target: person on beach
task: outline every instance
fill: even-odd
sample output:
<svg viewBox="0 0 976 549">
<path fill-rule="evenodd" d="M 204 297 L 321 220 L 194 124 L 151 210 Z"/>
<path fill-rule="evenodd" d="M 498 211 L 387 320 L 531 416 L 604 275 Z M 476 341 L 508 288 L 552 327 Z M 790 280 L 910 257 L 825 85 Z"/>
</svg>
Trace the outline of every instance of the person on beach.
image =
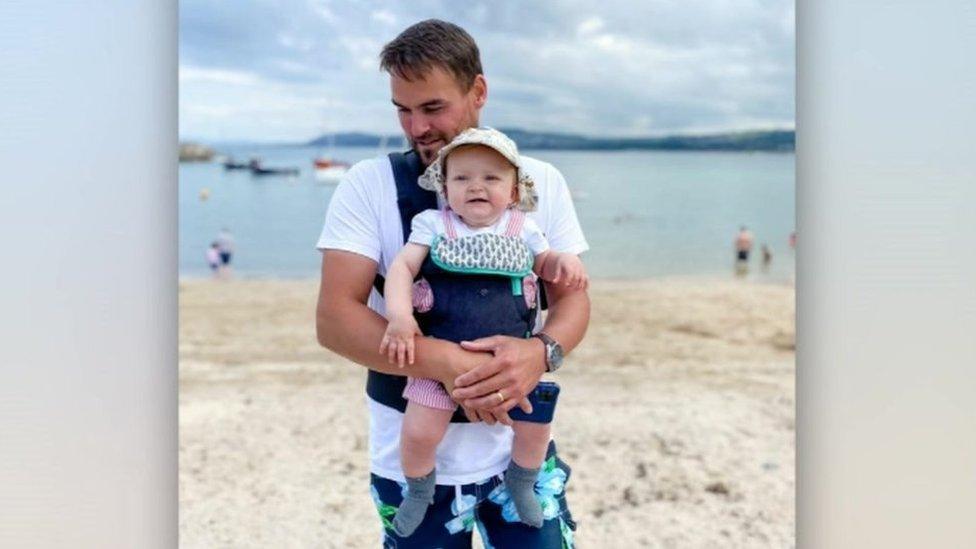
<svg viewBox="0 0 976 549">
<path fill-rule="evenodd" d="M 543 282 L 549 314 L 533 323 L 533 337 L 496 335 L 457 342 L 427 334 L 414 337 L 414 363 L 402 369 L 377 352 L 387 328 L 384 281 L 410 232 L 410 218 L 400 214 L 414 200 L 430 202 L 415 212 L 445 206 L 444 198 L 414 183 L 442 149 L 465 129 L 479 126 L 480 112 L 487 100 L 488 88 L 476 43 L 462 28 L 444 21 L 428 20 L 410 26 L 382 49 L 379 66 L 389 74 L 392 101 L 412 151 L 359 162 L 348 171 L 331 197 L 318 247 L 322 252 L 321 280 L 316 315 L 316 327 L 319 344 L 368 368 L 366 388 L 369 416 L 370 491 L 382 523 L 385 546 L 403 548 L 455 547 L 470 546 L 473 528 L 477 527 L 487 547 L 551 548 L 572 547 L 575 525 L 564 492 L 571 473 L 551 439 L 534 485 L 544 520 L 539 529 L 521 523 L 503 477 L 512 457 L 513 432 L 508 411 L 523 402 L 545 373 L 555 371 L 583 337 L 589 318 L 589 299 L 585 290 L 562 283 Z M 402 537 L 392 525 L 408 491 L 399 450 L 407 401 L 403 398 L 406 376 L 437 380 L 460 407 L 435 450 L 436 484 L 423 497 L 429 506 L 411 537 Z M 588 249 L 564 178 L 552 165 L 521 155 L 519 171 L 535 182 L 536 210 L 524 215 L 538 226 L 554 252 L 578 255 Z"/>
<path fill-rule="evenodd" d="M 217 278 L 220 274 L 221 260 L 219 248 L 219 245 L 216 241 L 211 243 L 210 247 L 206 251 L 206 260 L 214 277 Z"/>
<path fill-rule="evenodd" d="M 235 246 L 234 238 L 228 229 L 225 227 L 221 229 L 216 238 L 216 242 L 219 250 L 221 266 L 221 274 L 226 275 L 230 274 L 230 265 Z"/>
<path fill-rule="evenodd" d="M 401 368 L 414 362 L 414 334 L 426 334 L 456 342 L 504 333 L 517 338 L 531 332 L 535 314 L 535 275 L 554 284 L 561 280 L 578 289 L 587 288 L 587 275 L 577 255 L 553 252 L 539 227 L 524 214 L 535 209 L 534 181 L 521 170 L 516 144 L 499 131 L 488 128 L 467 129 L 442 149 L 419 181 L 420 187 L 438 192 L 448 204 L 441 210 L 427 210 L 415 216 L 407 243 L 394 260 L 386 276 L 386 315 L 389 322 L 378 351 Z M 409 401 L 403 418 L 400 449 L 401 463 L 407 483 L 407 493 L 392 522 L 397 535 L 410 536 L 423 519 L 436 483 L 435 452 L 457 406 L 437 380 L 409 378 L 403 395 Z M 512 456 L 503 478 L 521 522 L 538 529 L 543 523 L 542 510 L 533 488 L 550 439 L 549 424 L 515 420 Z M 501 279 L 489 296 L 483 289 L 476 293 L 465 291 L 474 273 Z M 423 271 L 425 277 L 416 283 L 412 282 Z M 512 296 L 523 296 L 517 304 Z M 437 306 L 447 298 L 447 306 Z"/>
</svg>

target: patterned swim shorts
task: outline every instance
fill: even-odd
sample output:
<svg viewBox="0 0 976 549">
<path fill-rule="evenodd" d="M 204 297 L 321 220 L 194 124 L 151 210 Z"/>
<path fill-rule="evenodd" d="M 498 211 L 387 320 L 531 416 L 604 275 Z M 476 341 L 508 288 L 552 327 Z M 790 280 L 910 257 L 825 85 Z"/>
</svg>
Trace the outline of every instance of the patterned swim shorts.
<svg viewBox="0 0 976 549">
<path fill-rule="evenodd" d="M 545 520 L 541 528 L 532 528 L 521 523 L 500 475 L 481 482 L 458 486 L 437 485 L 435 492 L 434 502 L 428 509 L 423 522 L 409 538 L 401 538 L 392 530 L 392 520 L 406 492 L 406 485 L 371 474 L 371 493 L 383 525 L 383 549 L 439 548 L 448 549 L 469 549 L 472 545 L 472 531 L 477 528 L 486 549 L 570 549 L 574 548 L 573 535 L 576 527 L 566 502 L 565 489 L 571 470 L 556 454 L 555 444 L 550 442 L 547 457 L 541 468 L 535 487 L 536 494 L 542 506 Z"/>
</svg>

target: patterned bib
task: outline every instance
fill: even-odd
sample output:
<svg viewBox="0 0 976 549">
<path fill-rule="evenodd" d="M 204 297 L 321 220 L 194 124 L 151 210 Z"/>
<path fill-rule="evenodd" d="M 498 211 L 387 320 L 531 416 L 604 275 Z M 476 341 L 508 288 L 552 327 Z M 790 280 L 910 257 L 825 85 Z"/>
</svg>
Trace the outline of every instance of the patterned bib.
<svg viewBox="0 0 976 549">
<path fill-rule="evenodd" d="M 430 247 L 431 258 L 435 265 L 447 271 L 471 274 L 491 274 L 522 278 L 532 273 L 534 258 L 527 244 L 520 236 L 522 226 L 524 219 L 524 213 L 518 210 L 513 210 L 504 234 L 483 233 L 462 237 L 458 237 L 449 212 L 443 211 L 446 235 L 437 235 Z"/>
<path fill-rule="evenodd" d="M 431 259 L 439 267 L 447 271 L 471 274 L 493 274 L 516 277 L 524 277 L 532 272 L 533 258 L 530 250 L 522 238 L 496 234 L 478 234 L 455 239 L 436 237 L 431 247 Z"/>
</svg>

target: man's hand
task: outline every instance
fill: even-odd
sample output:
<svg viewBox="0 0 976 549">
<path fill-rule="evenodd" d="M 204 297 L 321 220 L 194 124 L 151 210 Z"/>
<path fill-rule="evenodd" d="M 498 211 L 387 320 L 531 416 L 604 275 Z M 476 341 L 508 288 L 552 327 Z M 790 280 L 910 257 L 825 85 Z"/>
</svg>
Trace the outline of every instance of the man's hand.
<svg viewBox="0 0 976 549">
<path fill-rule="evenodd" d="M 449 395 L 455 388 L 455 381 L 459 376 L 487 363 L 493 359 L 493 355 L 489 352 L 476 352 L 465 350 L 455 344 L 450 344 L 455 347 L 449 352 L 447 363 L 451 365 L 452 372 L 448 376 L 438 378 Z M 488 410 L 478 410 L 465 406 L 463 402 L 455 399 L 462 408 L 468 420 L 474 423 L 482 421 L 489 425 L 493 425 L 500 420 Z"/>
<path fill-rule="evenodd" d="M 531 406 L 526 397 L 536 386 L 545 370 L 544 344 L 536 338 L 523 339 L 506 336 L 492 336 L 461 344 L 462 348 L 471 351 L 492 352 L 492 359 L 457 377 L 454 381 L 455 388 L 451 395 L 465 407 L 480 412 L 489 412 L 500 422 L 511 425 L 508 411 L 518 405 L 527 413 L 531 413 Z"/>
</svg>

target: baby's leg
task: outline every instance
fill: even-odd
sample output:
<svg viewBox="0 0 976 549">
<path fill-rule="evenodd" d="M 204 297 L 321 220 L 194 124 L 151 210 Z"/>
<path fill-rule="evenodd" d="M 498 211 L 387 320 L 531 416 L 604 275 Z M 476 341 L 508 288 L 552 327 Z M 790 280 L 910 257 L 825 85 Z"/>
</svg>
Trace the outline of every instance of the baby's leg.
<svg viewBox="0 0 976 549">
<path fill-rule="evenodd" d="M 444 435 L 454 411 L 429 407 L 412 401 L 408 402 L 402 425 L 400 446 L 402 467 L 405 476 L 409 478 L 421 477 L 431 473 L 434 468 L 437 447 Z"/>
<path fill-rule="evenodd" d="M 544 520 L 541 506 L 535 494 L 535 483 L 542 463 L 545 457 L 550 439 L 550 425 L 530 422 L 517 421 L 513 423 L 514 437 L 511 460 L 504 478 L 505 483 L 521 521 L 530 526 L 541 527 Z"/>
<path fill-rule="evenodd" d="M 544 460 L 550 440 L 550 424 L 546 424 L 516 420 L 513 424 L 514 438 L 512 450 L 512 458 L 519 466 L 527 468 L 539 468 Z"/>
<path fill-rule="evenodd" d="M 443 437 L 449 424 L 453 411 L 428 407 L 409 400 L 402 425 L 400 445 L 402 466 L 408 487 L 407 493 L 394 518 L 393 525 L 398 535 L 405 537 L 411 535 L 421 523 L 428 507 L 432 503 L 436 482 L 434 469 L 437 446 Z"/>
</svg>

